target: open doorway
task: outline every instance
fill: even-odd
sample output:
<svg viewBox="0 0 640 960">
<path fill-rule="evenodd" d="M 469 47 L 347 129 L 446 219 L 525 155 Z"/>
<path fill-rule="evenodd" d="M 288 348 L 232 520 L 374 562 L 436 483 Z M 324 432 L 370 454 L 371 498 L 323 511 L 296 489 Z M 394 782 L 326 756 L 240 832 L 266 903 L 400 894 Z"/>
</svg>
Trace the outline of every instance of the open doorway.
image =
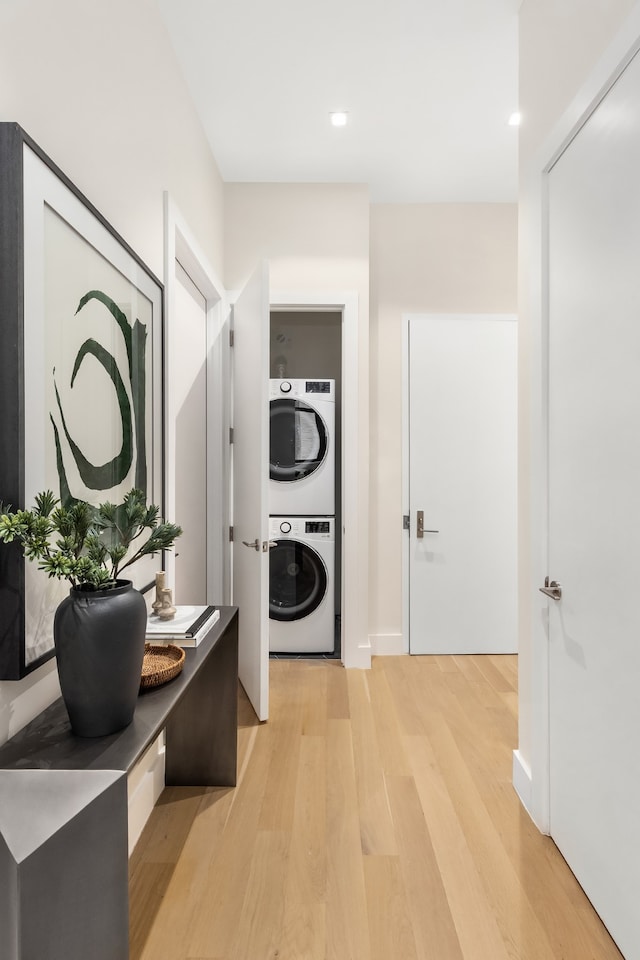
<svg viewBox="0 0 640 960">
<path fill-rule="evenodd" d="M 342 310 L 300 308 L 272 309 L 270 316 L 271 499 L 270 504 L 270 535 L 273 544 L 270 561 L 270 648 L 272 655 L 341 657 L 342 501 Z M 276 452 L 279 437 L 284 448 Z"/>
</svg>

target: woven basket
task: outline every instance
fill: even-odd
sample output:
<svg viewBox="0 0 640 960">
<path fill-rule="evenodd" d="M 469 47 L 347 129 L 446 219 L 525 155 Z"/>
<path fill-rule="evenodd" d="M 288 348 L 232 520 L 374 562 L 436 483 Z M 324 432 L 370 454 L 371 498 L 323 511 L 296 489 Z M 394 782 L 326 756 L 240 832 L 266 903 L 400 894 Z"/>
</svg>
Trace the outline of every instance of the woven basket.
<svg viewBox="0 0 640 960">
<path fill-rule="evenodd" d="M 155 645 L 146 643 L 142 667 L 141 690 L 159 686 L 174 678 L 182 671 L 185 659 L 185 650 L 173 644 L 163 645 Z"/>
</svg>

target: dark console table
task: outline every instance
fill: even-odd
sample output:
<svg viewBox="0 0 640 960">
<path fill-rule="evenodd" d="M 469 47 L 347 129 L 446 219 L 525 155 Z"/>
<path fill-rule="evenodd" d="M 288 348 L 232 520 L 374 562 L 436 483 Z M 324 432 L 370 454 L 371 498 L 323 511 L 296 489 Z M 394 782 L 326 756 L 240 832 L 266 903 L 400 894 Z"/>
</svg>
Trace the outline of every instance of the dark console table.
<svg viewBox="0 0 640 960">
<path fill-rule="evenodd" d="M 236 781 L 238 651 L 237 608 L 223 606 L 218 620 L 197 648 L 187 649 L 183 673 L 166 685 L 141 693 L 132 725 L 108 737 L 86 739 L 73 736 L 62 700 L 56 701 L 0 749 L 0 958 L 13 960 L 128 960 L 128 820 L 127 775 L 163 729 L 166 733 L 166 785 L 234 786 Z"/>
</svg>

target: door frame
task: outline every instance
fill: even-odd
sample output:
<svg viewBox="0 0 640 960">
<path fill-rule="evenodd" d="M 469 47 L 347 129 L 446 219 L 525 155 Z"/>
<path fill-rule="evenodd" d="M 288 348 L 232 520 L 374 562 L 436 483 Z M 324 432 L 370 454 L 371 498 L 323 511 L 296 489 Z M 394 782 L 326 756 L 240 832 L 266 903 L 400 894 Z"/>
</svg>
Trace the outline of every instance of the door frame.
<svg viewBox="0 0 640 960">
<path fill-rule="evenodd" d="M 350 291 L 327 291 L 311 292 L 271 290 L 269 309 L 283 311 L 334 311 L 342 313 L 342 477 L 342 577 L 341 658 L 345 667 L 368 669 L 371 664 L 371 649 L 368 628 L 368 559 L 369 553 L 368 518 L 368 459 L 362 461 L 359 451 L 368 435 L 369 425 L 368 403 L 361 399 L 362 387 L 359 351 L 360 335 L 358 293 Z"/>
<path fill-rule="evenodd" d="M 163 362 L 165 384 L 171 383 L 172 350 L 177 334 L 175 303 L 175 262 L 179 262 L 205 297 L 207 321 L 206 345 L 207 351 L 206 377 L 207 389 L 207 484 L 209 500 L 207 506 L 207 601 L 228 605 L 230 597 L 231 572 L 228 533 L 230 522 L 230 450 L 228 441 L 230 420 L 230 381 L 229 306 L 224 288 L 169 192 L 164 192 L 164 242 L 165 316 Z M 170 390 L 165 389 L 165 462 L 163 468 L 165 483 L 165 513 L 167 519 L 179 523 L 181 518 L 175 518 L 175 473 L 171 466 L 175 461 L 176 438 L 175 433 L 176 412 Z M 165 566 L 169 583 L 175 582 L 175 559 L 172 551 L 165 553 Z"/>
<path fill-rule="evenodd" d="M 520 374 L 527 401 L 526 407 L 520 414 L 519 430 L 530 437 L 529 463 L 520 455 L 521 475 L 527 475 L 520 484 L 519 507 L 521 518 L 525 513 L 530 535 L 520 550 L 520 587 L 519 591 L 520 631 L 530 642 L 526 645 L 528 685 L 521 684 L 519 693 L 520 713 L 519 747 L 513 753 L 513 784 L 523 804 L 540 830 L 550 833 L 550 761 L 549 634 L 546 604 L 537 591 L 548 572 L 548 371 L 548 178 L 553 165 L 594 111 L 640 48 L 640 3 L 636 3 L 631 13 L 601 58 L 591 71 L 575 98 L 535 156 L 529 169 L 522 171 L 520 209 L 527 213 L 519 219 L 529 259 L 529 283 L 521 295 L 523 311 L 529 318 L 528 354 L 520 352 Z"/>
</svg>

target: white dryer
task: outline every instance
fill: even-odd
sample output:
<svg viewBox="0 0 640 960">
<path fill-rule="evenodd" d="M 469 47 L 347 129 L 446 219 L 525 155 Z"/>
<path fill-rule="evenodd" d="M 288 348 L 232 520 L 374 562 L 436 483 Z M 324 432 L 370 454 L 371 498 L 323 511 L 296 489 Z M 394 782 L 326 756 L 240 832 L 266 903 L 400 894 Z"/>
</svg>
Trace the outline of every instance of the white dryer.
<svg viewBox="0 0 640 960">
<path fill-rule="evenodd" d="M 273 515 L 335 515 L 335 381 L 331 379 L 271 379 L 270 384 L 270 458 L 269 513 Z"/>
<path fill-rule="evenodd" d="M 269 518 L 269 539 L 274 543 L 269 554 L 270 571 L 269 580 L 269 649 L 275 653 L 328 653 L 334 651 L 335 621 L 334 575 L 335 569 L 335 517 L 298 517 L 289 515 Z"/>
</svg>

